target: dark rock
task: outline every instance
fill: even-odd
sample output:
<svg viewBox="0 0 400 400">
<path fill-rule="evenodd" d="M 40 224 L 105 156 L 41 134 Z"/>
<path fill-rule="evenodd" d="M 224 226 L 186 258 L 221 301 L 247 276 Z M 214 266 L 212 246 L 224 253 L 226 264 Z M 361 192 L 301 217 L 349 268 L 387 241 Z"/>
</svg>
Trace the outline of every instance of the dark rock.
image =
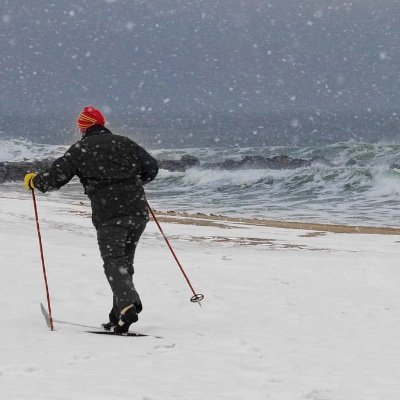
<svg viewBox="0 0 400 400">
<path fill-rule="evenodd" d="M 186 156 L 182 156 L 180 160 L 158 160 L 159 167 L 162 169 L 165 169 L 169 171 L 175 171 L 182 172 L 189 168 L 200 165 L 200 161 L 196 157 L 188 155 L 184 155 Z"/>
<path fill-rule="evenodd" d="M 399 169 L 400 171 L 400 163 L 396 162 L 398 163 L 393 163 L 390 165 L 390 169 Z"/>
<path fill-rule="evenodd" d="M 181 157 L 181 161 L 185 163 L 189 167 L 197 166 L 200 165 L 200 162 L 198 158 L 194 156 L 189 155 L 185 155 Z"/>
<path fill-rule="evenodd" d="M 36 161 L 28 162 L 24 161 L 18 162 L 0 162 L 0 182 L 13 181 L 22 181 L 26 173 L 33 172 L 38 172 L 46 170 L 51 164 L 54 160 L 34 160 Z"/>
<path fill-rule="evenodd" d="M 345 164 L 345 166 L 352 166 L 357 165 L 357 161 L 356 160 L 351 158 L 351 159 L 348 160 Z"/>
<path fill-rule="evenodd" d="M 286 155 L 275 156 L 271 158 L 267 158 L 262 156 L 256 155 L 258 156 L 246 156 L 241 160 L 227 159 L 222 162 L 218 163 L 209 163 L 202 166 L 206 168 L 233 169 L 291 169 L 298 168 L 311 165 L 311 161 L 307 160 L 299 159 L 294 159 Z"/>
</svg>

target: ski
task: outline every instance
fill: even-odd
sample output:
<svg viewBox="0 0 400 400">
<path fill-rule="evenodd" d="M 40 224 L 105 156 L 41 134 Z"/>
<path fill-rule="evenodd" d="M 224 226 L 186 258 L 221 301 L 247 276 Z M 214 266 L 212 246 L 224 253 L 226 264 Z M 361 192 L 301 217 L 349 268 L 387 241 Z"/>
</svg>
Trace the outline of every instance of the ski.
<svg viewBox="0 0 400 400">
<path fill-rule="evenodd" d="M 85 328 L 92 329 L 83 332 L 104 335 L 122 336 L 139 337 L 152 337 L 160 339 L 163 337 L 133 332 L 129 332 L 126 334 L 121 334 L 110 331 L 98 330 L 100 328 L 93 326 L 64 321 L 53 319 L 53 322 Z M 46 309 L 42 303 L 40 303 L 41 312 L 45 319 L 47 326 L 50 327 L 50 320 L 49 315 Z"/>
<path fill-rule="evenodd" d="M 143 334 L 134 332 L 122 333 L 118 333 L 110 331 L 85 331 L 85 332 L 94 334 L 105 335 L 120 336 L 139 337 L 149 337 L 152 335 Z"/>
<path fill-rule="evenodd" d="M 41 311 L 45 319 L 46 323 L 48 327 L 51 327 L 49 314 L 48 313 L 43 304 L 41 302 L 40 305 Z"/>
</svg>

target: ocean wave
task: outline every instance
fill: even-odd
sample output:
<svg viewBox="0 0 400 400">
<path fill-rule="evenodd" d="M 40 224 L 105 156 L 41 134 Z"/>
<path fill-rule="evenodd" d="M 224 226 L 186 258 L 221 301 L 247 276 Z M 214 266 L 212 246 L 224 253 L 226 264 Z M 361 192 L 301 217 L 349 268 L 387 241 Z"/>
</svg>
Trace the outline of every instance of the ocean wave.
<svg viewBox="0 0 400 400">
<path fill-rule="evenodd" d="M 186 149 L 168 150 L 160 149 L 151 153 L 159 159 L 178 159 L 186 155 L 197 156 L 201 164 L 180 172 L 172 172 L 161 169 L 156 180 L 145 187 L 154 206 L 160 209 L 174 209 L 178 211 L 241 215 L 241 216 L 348 223 L 372 224 L 394 226 L 400 218 L 400 169 L 392 168 L 400 159 L 400 145 L 388 144 L 372 144 L 346 142 L 320 147 L 278 147 L 215 149 Z M 293 158 L 314 160 L 311 165 L 292 169 L 271 169 L 261 168 L 238 169 L 205 168 L 204 165 L 229 159 L 239 160 L 247 156 L 273 157 L 280 154 L 285 154 Z M 65 152 L 66 146 L 50 146 L 15 140 L 0 140 L 0 160 L 13 161 L 53 158 Z"/>
<path fill-rule="evenodd" d="M 8 162 L 25 161 L 40 160 L 48 158 L 55 158 L 62 155 L 66 151 L 68 147 L 59 145 L 53 145 L 33 143 L 31 141 L 14 139 L 10 140 L 6 140 L 0 139 L 0 162 Z"/>
</svg>

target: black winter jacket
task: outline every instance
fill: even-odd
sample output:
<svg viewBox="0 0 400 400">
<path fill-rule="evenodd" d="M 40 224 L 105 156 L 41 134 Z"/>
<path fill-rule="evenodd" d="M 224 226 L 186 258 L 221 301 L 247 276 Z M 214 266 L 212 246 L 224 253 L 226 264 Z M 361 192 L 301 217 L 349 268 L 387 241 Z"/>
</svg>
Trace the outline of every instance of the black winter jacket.
<svg viewBox="0 0 400 400">
<path fill-rule="evenodd" d="M 155 178 L 158 172 L 157 161 L 145 150 L 127 137 L 112 134 L 108 129 L 100 125 L 88 128 L 84 136 L 69 149 L 62 157 L 58 158 L 46 172 L 36 175 L 33 180 L 33 186 L 42 192 L 59 188 L 67 183 L 77 174 L 91 202 L 92 208 L 92 220 L 95 227 L 112 219 L 123 216 L 142 216 L 148 219 L 148 213 L 143 185 Z"/>
</svg>

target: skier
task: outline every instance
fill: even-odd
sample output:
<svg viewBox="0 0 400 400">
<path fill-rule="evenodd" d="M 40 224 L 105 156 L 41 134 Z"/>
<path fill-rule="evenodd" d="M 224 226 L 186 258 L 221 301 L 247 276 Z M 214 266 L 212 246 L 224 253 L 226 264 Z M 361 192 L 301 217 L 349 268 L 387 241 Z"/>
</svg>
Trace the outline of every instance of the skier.
<svg viewBox="0 0 400 400">
<path fill-rule="evenodd" d="M 89 106 L 84 108 L 78 117 L 77 124 L 82 136 L 80 140 L 73 144 L 62 157 L 58 158 L 46 172 L 25 174 L 24 183 L 26 190 L 37 189 L 42 192 L 57 189 L 69 182 L 74 176 L 78 176 L 91 203 L 92 211 L 92 221 L 97 231 L 97 238 L 100 251 L 104 264 L 104 271 L 113 293 L 113 304 L 108 323 L 103 324 L 104 329 L 120 333 L 127 333 L 130 325 L 138 320 L 138 315 L 142 310 L 142 303 L 133 283 L 133 263 L 136 246 L 149 218 L 143 185 L 153 180 L 159 171 L 157 161 L 145 150 L 127 137 L 112 134 L 105 126 L 105 119 L 101 112 L 93 107 Z"/>
</svg>

